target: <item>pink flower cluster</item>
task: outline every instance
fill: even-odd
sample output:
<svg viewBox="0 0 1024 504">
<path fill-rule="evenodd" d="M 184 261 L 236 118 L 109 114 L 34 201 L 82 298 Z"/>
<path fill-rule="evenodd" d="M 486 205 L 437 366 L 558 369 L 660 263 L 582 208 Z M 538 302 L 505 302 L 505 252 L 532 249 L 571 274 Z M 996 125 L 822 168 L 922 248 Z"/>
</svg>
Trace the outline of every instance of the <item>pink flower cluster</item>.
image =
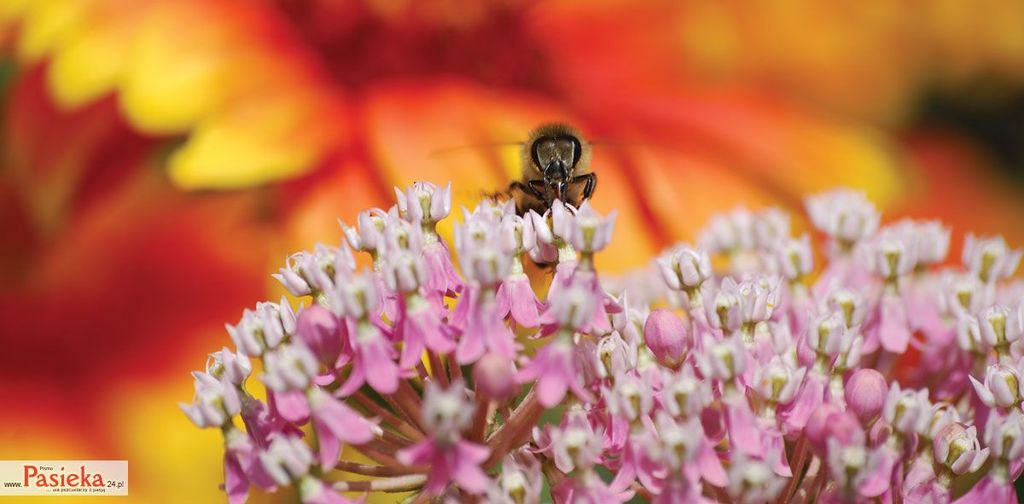
<svg viewBox="0 0 1024 504">
<path fill-rule="evenodd" d="M 611 241 L 615 218 L 598 214 L 587 202 L 577 209 L 557 202 L 546 215 L 517 216 L 511 203 L 482 202 L 454 226 L 455 262 L 435 226 L 451 212 L 451 189 L 420 182 L 398 195 L 394 208 L 363 211 L 340 245 L 292 255 L 276 277 L 302 304 L 262 302 L 227 329 L 235 347 L 212 354 L 205 372 L 195 372 L 195 400 L 180 407 L 197 426 L 221 429 L 225 448 L 225 488 L 230 503 L 244 502 L 252 486 L 267 491 L 292 486 L 304 503 L 344 503 L 366 492 L 412 492 L 414 501 L 536 503 L 549 496 L 557 503 L 614 503 L 636 498 L 656 502 L 1016 502 L 1013 484 L 1024 466 L 1024 282 L 1010 279 L 1022 255 L 998 238 L 967 235 L 960 266 L 946 265 L 951 232 L 939 222 L 905 220 L 883 226 L 877 209 L 860 193 L 840 190 L 809 198 L 809 220 L 825 241 L 819 265 L 808 233 L 794 239 L 787 215 L 775 209 L 755 212 L 740 209 L 713 219 L 696 247 L 681 244 L 663 253 L 648 269 L 618 278 L 598 276 L 595 258 Z M 355 252 L 367 254 L 373 268 L 358 270 Z M 260 360 L 262 373 L 252 380 L 253 360 Z"/>
</svg>

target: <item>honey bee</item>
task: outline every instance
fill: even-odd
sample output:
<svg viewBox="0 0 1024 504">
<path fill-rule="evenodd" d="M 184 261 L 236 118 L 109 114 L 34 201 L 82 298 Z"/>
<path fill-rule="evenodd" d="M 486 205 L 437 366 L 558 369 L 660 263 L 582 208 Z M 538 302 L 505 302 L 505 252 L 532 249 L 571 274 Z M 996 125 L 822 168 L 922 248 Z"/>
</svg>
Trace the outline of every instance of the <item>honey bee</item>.
<svg viewBox="0 0 1024 504">
<path fill-rule="evenodd" d="M 558 123 L 543 124 L 531 132 L 528 139 L 521 147 L 522 178 L 510 184 L 507 190 L 497 195 L 514 199 L 517 213 L 522 215 L 532 210 L 542 214 L 549 209 L 556 199 L 577 207 L 593 195 L 597 182 L 596 174 L 589 170 L 591 155 L 591 147 L 574 127 Z"/>
</svg>

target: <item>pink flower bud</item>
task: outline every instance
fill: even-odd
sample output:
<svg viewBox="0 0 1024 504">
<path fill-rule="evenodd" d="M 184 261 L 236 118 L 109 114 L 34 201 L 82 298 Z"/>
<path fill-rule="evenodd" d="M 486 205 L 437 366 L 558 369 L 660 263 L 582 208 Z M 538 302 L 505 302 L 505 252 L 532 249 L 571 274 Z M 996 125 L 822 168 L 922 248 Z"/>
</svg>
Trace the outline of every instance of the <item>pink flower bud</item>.
<svg viewBox="0 0 1024 504">
<path fill-rule="evenodd" d="M 845 398 L 849 409 L 863 424 L 867 425 L 881 412 L 886 400 L 888 392 L 888 387 L 882 374 L 872 369 L 865 368 L 854 372 L 845 386 Z"/>
<path fill-rule="evenodd" d="M 508 359 L 493 353 L 488 353 L 475 363 L 473 371 L 473 377 L 476 391 L 489 399 L 502 403 L 513 397 L 519 391 L 520 386 L 515 379 L 515 370 Z"/>
<path fill-rule="evenodd" d="M 818 407 L 809 418 L 804 431 L 813 451 L 820 456 L 824 456 L 830 441 L 841 446 L 846 446 L 863 444 L 865 440 L 865 433 L 857 419 L 853 414 L 842 410 L 834 404 L 827 403 Z"/>
<path fill-rule="evenodd" d="M 660 308 L 651 312 L 644 326 L 644 339 L 647 345 L 659 363 L 670 368 L 676 368 L 682 363 L 691 344 L 688 330 L 682 319 L 668 309 Z"/>
<path fill-rule="evenodd" d="M 328 310 L 319 305 L 315 304 L 299 313 L 297 325 L 297 338 L 305 344 L 316 356 L 320 362 L 330 367 L 334 364 L 342 350 L 342 339 L 339 330 L 340 326 L 336 317 Z"/>
</svg>

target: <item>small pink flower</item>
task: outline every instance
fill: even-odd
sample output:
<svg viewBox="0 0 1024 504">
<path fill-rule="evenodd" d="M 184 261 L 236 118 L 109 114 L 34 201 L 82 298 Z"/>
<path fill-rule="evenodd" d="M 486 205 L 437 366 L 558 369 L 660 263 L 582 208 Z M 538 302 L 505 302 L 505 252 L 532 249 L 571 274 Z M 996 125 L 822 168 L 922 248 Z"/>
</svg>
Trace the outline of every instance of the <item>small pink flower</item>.
<svg viewBox="0 0 1024 504">
<path fill-rule="evenodd" d="M 418 224 L 431 231 L 436 223 L 448 216 L 452 208 L 452 188 L 450 183 L 443 189 L 429 182 L 416 182 L 404 192 L 396 187 L 397 205 L 401 216 L 411 223 Z"/>
<path fill-rule="evenodd" d="M 558 326 L 576 332 L 582 332 L 594 334 L 605 334 L 611 331 L 611 327 L 606 308 L 604 304 L 606 296 L 596 275 L 591 272 L 583 271 L 577 271 L 567 278 L 556 296 L 549 294 L 549 303 L 547 308 L 541 316 L 540 322 L 546 326 Z M 556 278 L 552 280 L 553 285 L 560 280 Z"/>
<path fill-rule="evenodd" d="M 1022 338 L 1019 321 L 1014 319 L 1016 314 L 1012 314 L 1009 310 L 1001 306 L 995 305 L 982 310 L 978 315 L 978 319 L 981 339 L 985 347 L 995 349 L 1001 359 L 1009 357 L 1008 347 Z"/>
<path fill-rule="evenodd" d="M 510 315 L 515 322 L 521 326 L 531 328 L 539 325 L 540 311 L 544 306 L 537 298 L 530 284 L 529 278 L 525 274 L 519 273 L 505 278 L 499 286 L 497 294 L 497 311 L 501 318 L 505 318 Z"/>
<path fill-rule="evenodd" d="M 911 235 L 915 249 L 915 255 L 919 264 L 928 266 L 942 263 L 948 255 L 952 230 L 937 220 L 913 220 L 905 219 L 895 225 L 905 227 L 905 232 Z"/>
<path fill-rule="evenodd" d="M 917 264 L 917 257 L 918 245 L 916 241 L 917 237 L 913 234 L 912 229 L 904 225 L 898 224 L 882 228 L 873 238 L 869 246 L 868 263 L 873 272 L 885 281 L 894 283 L 893 287 L 898 279 L 912 272 Z"/>
<path fill-rule="evenodd" d="M 1021 461 L 1024 456 L 1024 417 L 1019 410 L 1013 410 L 1005 417 L 990 415 L 985 430 L 985 441 L 991 452 L 993 466 L 972 489 L 954 502 L 958 504 L 985 504 L 1018 502 L 1013 483 L 1019 476 L 1022 466 Z"/>
<path fill-rule="evenodd" d="M 241 504 L 246 502 L 250 488 L 253 484 L 267 491 L 275 489 L 277 484 L 266 472 L 258 457 L 259 451 L 248 435 L 235 428 L 229 428 L 225 433 L 224 480 L 224 489 L 227 494 L 229 504 Z"/>
<path fill-rule="evenodd" d="M 347 334 L 344 334 L 345 326 L 339 323 L 337 317 L 328 310 L 318 305 L 314 305 L 302 311 L 299 315 L 297 324 L 296 337 L 317 356 L 318 360 L 326 366 L 333 367 L 343 350 L 343 338 L 347 338 Z"/>
<path fill-rule="evenodd" d="M 346 241 L 355 250 L 369 253 L 376 259 L 378 253 L 385 245 L 383 232 L 389 217 L 387 212 L 377 208 L 359 212 L 357 219 L 358 228 L 348 227 L 344 222 L 338 221 L 343 230 Z"/>
<path fill-rule="evenodd" d="M 775 247 L 776 259 L 780 273 L 789 281 L 800 281 L 813 272 L 813 253 L 809 235 L 805 233 L 798 239 L 786 239 L 778 243 Z"/>
<path fill-rule="evenodd" d="M 916 432 L 919 424 L 927 421 L 931 415 L 932 406 L 928 399 L 928 389 L 914 390 L 901 389 L 898 383 L 894 382 L 890 388 L 882 412 L 882 416 L 888 424 L 892 426 L 896 431 L 908 435 Z"/>
<path fill-rule="evenodd" d="M 736 282 L 728 276 L 719 288 L 713 290 L 707 283 L 702 290 L 702 296 L 712 302 L 705 303 L 706 317 L 712 327 L 721 331 L 723 335 L 728 336 L 739 330 L 743 321 L 743 311 Z"/>
<path fill-rule="evenodd" d="M 734 384 L 735 379 L 743 374 L 747 369 L 747 353 L 738 335 L 718 341 L 705 341 L 705 352 L 700 357 L 700 369 L 704 375 L 720 381 L 724 384 Z"/>
<path fill-rule="evenodd" d="M 490 486 L 487 493 L 487 502 L 495 504 L 539 504 L 543 485 L 543 477 L 541 473 L 541 463 L 530 453 L 524 449 L 507 456 L 502 463 L 502 468 L 497 480 L 497 485 Z"/>
<path fill-rule="evenodd" d="M 320 448 L 320 461 L 321 467 L 327 470 L 333 468 L 337 461 L 341 448 L 341 443 L 360 445 L 372 440 L 381 430 L 378 426 L 363 417 L 357 412 L 336 398 L 319 388 L 313 388 L 306 393 L 314 429 L 318 437 Z"/>
<path fill-rule="evenodd" d="M 592 254 L 603 249 L 610 243 L 617 213 L 613 211 L 605 217 L 598 215 L 588 201 L 584 201 L 575 214 L 572 225 L 568 233 L 567 240 L 580 254 Z"/>
<path fill-rule="evenodd" d="M 983 384 L 970 375 L 969 378 L 978 396 L 984 404 L 990 407 L 1011 408 L 1020 405 L 1024 391 L 1024 383 L 1017 368 L 1001 364 L 992 364 L 986 370 Z"/>
<path fill-rule="evenodd" d="M 663 278 L 671 290 L 698 290 L 706 280 L 712 276 L 712 270 L 710 258 L 707 252 L 697 250 L 683 245 L 672 248 L 656 260 Z"/>
<path fill-rule="evenodd" d="M 210 354 L 206 366 L 206 372 L 211 375 L 218 378 L 223 378 L 233 385 L 242 385 L 245 381 L 252 371 L 252 364 L 250 360 L 246 355 L 239 352 L 231 352 L 227 347 L 223 347 L 221 351 Z"/>
<path fill-rule="evenodd" d="M 679 372 L 664 371 L 662 380 L 663 386 L 661 390 L 661 403 L 668 412 L 674 417 L 690 418 L 699 416 L 702 410 L 712 402 L 712 393 L 708 381 L 697 378 L 691 365 L 686 363 Z"/>
<path fill-rule="evenodd" d="M 679 421 L 661 411 L 656 417 L 656 437 L 652 435 L 646 438 L 645 456 L 669 471 L 658 471 L 650 476 L 651 479 L 673 479 L 678 476 L 683 476 L 691 486 L 698 486 L 700 479 L 719 487 L 726 486 L 729 481 L 712 443 L 707 439 L 700 422 L 697 418 L 690 418 L 684 421 Z"/>
<path fill-rule="evenodd" d="M 550 211 L 541 215 L 532 210 L 527 214 L 535 235 L 535 243 L 533 248 L 527 248 L 527 252 L 531 259 L 540 264 L 547 264 L 559 261 L 559 249 L 555 242 L 556 239 L 554 233 L 548 223 L 547 217 L 551 215 Z"/>
<path fill-rule="evenodd" d="M 746 208 L 739 207 L 728 213 L 713 215 L 705 229 L 701 232 L 698 242 L 702 248 L 711 253 L 733 253 L 739 251 L 747 251 L 755 249 L 755 216 Z"/>
<path fill-rule="evenodd" d="M 428 272 L 428 277 L 425 286 L 428 291 L 444 296 L 452 296 L 465 290 L 465 284 L 456 272 L 452 261 L 450 252 L 446 244 L 441 241 L 427 243 L 423 249 L 424 258 Z"/>
<path fill-rule="evenodd" d="M 728 472 L 729 477 L 728 492 L 737 502 L 746 503 L 759 503 L 770 502 L 776 498 L 785 486 L 786 480 L 778 476 L 768 464 L 755 458 L 749 458 L 738 453 L 732 462 Z"/>
<path fill-rule="evenodd" d="M 805 375 L 804 383 L 797 394 L 796 398 L 782 414 L 784 421 L 784 426 L 787 433 L 795 433 L 801 431 L 806 425 L 813 412 L 823 403 L 826 390 L 828 385 L 827 378 L 820 373 L 810 372 Z"/>
<path fill-rule="evenodd" d="M 352 370 L 347 380 L 342 386 L 339 393 L 344 396 L 350 395 L 365 383 L 381 394 L 393 394 L 398 388 L 399 381 L 402 377 L 399 366 L 395 361 L 396 352 L 392 344 L 375 324 L 367 322 L 359 322 L 353 330 L 349 331 L 351 348 L 353 349 Z"/>
<path fill-rule="evenodd" d="M 404 343 L 399 364 L 401 368 L 410 369 L 419 363 L 424 349 L 429 349 L 439 354 L 446 354 L 455 350 L 456 346 L 450 335 L 452 328 L 444 323 L 443 318 L 446 312 L 439 297 L 435 294 L 427 297 L 415 295 L 399 301 L 399 319 L 396 324 L 396 336 Z"/>
<path fill-rule="evenodd" d="M 756 394 L 769 406 L 787 405 L 794 400 L 802 384 L 807 368 L 797 367 L 794 362 L 789 362 L 779 355 L 775 355 L 766 363 L 755 367 L 752 377 L 751 389 Z M 774 417 L 773 409 L 770 416 Z"/>
<path fill-rule="evenodd" d="M 972 233 L 968 233 L 963 246 L 962 259 L 964 266 L 978 277 L 983 283 L 989 283 L 1011 276 L 1019 265 L 1022 255 L 1022 251 L 1017 249 L 1010 250 L 1002 236 L 988 237 L 977 237 Z"/>
<path fill-rule="evenodd" d="M 195 425 L 201 428 L 212 427 L 222 427 L 230 422 L 232 417 L 238 414 L 241 410 L 241 401 L 234 385 L 224 375 L 219 379 L 207 373 L 193 371 L 195 394 L 192 404 L 179 403 L 179 407 Z"/>
<path fill-rule="evenodd" d="M 226 324 L 226 329 L 239 352 L 250 357 L 260 356 L 263 352 L 277 347 L 288 336 L 294 334 L 297 326 L 296 314 L 283 296 L 280 304 L 265 302 L 257 303 L 255 310 L 246 309 L 239 323 L 234 326 Z"/>
<path fill-rule="evenodd" d="M 421 286 L 426 286 L 430 275 L 423 251 L 423 233 L 419 227 L 396 218 L 388 221 L 385 231 L 386 254 L 382 255 L 376 266 L 388 290 L 400 294 L 407 295 L 418 292 Z"/>
<path fill-rule="evenodd" d="M 880 215 L 873 203 L 869 201 L 863 193 L 850 190 L 840 189 L 810 197 L 806 201 L 807 210 L 814 227 L 840 242 L 854 243 L 870 236 L 877 230 L 880 220 Z"/>
<path fill-rule="evenodd" d="M 605 380 L 627 373 L 636 368 L 639 356 L 636 347 L 626 342 L 616 331 L 601 338 L 596 345 L 596 360 L 591 358 L 594 353 L 586 351 L 593 346 L 584 340 L 575 347 L 583 368 L 584 381 L 589 382 L 597 378 Z M 590 367 L 588 363 L 596 364 L 596 377 L 587 373 Z"/>
<path fill-rule="evenodd" d="M 947 466 L 954 474 L 959 475 L 977 471 L 988 458 L 990 448 L 981 449 L 974 426 L 967 427 L 959 423 L 952 423 L 940 431 L 932 443 L 936 461 Z"/>
<path fill-rule="evenodd" d="M 472 494 L 483 494 L 492 482 L 480 467 L 491 451 L 487 447 L 462 439 L 460 432 L 471 422 L 472 406 L 465 397 L 465 388 L 461 382 L 454 383 L 446 390 L 442 389 L 434 382 L 430 382 L 424 395 L 423 421 L 431 436 L 414 445 L 398 451 L 395 456 L 399 462 L 408 466 L 429 466 L 425 494 L 432 496 L 440 495 L 448 485 L 454 482 L 463 490 Z"/>
<path fill-rule="evenodd" d="M 492 292 L 472 286 L 466 290 L 457 307 L 453 324 L 462 329 L 456 350 L 456 358 L 460 364 L 472 363 L 488 352 L 496 353 L 512 360 L 516 354 L 515 336 L 500 314 L 500 305 Z"/>
<path fill-rule="evenodd" d="M 632 423 L 640 420 L 649 416 L 654 409 L 654 392 L 652 384 L 649 378 L 643 379 L 632 374 L 622 373 L 615 377 L 613 387 L 609 389 L 603 389 L 603 394 L 609 413 L 613 418 Z"/>
<path fill-rule="evenodd" d="M 273 438 L 268 449 L 259 454 L 259 459 L 265 471 L 277 485 L 286 486 L 308 474 L 310 468 L 314 461 L 313 455 L 310 449 L 299 437 L 281 435 Z"/>
<path fill-rule="evenodd" d="M 550 447 L 555 465 L 559 470 L 565 473 L 570 473 L 578 469 L 584 469 L 592 467 L 600 462 L 600 457 L 603 449 L 601 433 L 595 431 L 591 423 L 580 408 L 572 408 L 566 415 L 561 426 L 550 431 Z"/>
<path fill-rule="evenodd" d="M 548 408 L 560 403 L 570 389 L 576 396 L 585 402 L 593 402 L 592 396 L 580 383 L 578 366 L 574 356 L 573 346 L 570 338 L 556 335 L 555 338 L 542 348 L 538 352 L 519 372 L 516 379 L 520 383 L 527 383 L 536 381 L 536 385 L 540 404 Z"/>
<path fill-rule="evenodd" d="M 872 499 L 879 497 L 889 489 L 894 464 L 898 461 L 891 452 L 883 448 L 870 448 L 864 445 L 862 440 L 858 442 L 843 443 L 835 439 L 828 439 L 827 460 L 829 473 L 836 483 L 835 491 L 843 500 Z"/>
<path fill-rule="evenodd" d="M 462 272 L 469 279 L 484 288 L 496 287 L 499 282 L 509 274 L 512 264 L 512 259 L 504 250 L 502 244 L 501 221 L 490 212 L 480 211 L 467 215 L 465 222 L 455 228 L 455 246 Z"/>
</svg>

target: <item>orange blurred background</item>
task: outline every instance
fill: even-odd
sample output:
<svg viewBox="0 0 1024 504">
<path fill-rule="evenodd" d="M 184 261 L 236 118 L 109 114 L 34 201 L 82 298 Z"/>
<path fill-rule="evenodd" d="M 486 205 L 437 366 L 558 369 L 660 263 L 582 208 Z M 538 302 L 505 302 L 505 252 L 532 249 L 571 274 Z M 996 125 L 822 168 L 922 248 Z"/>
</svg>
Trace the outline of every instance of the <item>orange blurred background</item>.
<svg viewBox="0 0 1024 504">
<path fill-rule="evenodd" d="M 937 216 L 963 232 L 1004 233 L 1015 246 L 1024 243 L 1024 201 L 1024 4 L 1018 0 L 882 0 L 873 2 L 652 0 L 458 2 L 454 0 L 0 0 L 0 349 L 0 459 L 128 459 L 132 502 L 222 502 L 220 434 L 194 428 L 175 405 L 191 398 L 190 370 L 202 367 L 206 353 L 229 343 L 222 324 L 237 321 L 244 308 L 282 293 L 268 278 L 289 252 L 341 239 L 335 218 L 350 220 L 364 207 L 390 205 L 393 187 L 417 180 L 454 181 L 457 204 L 471 204 L 483 191 L 503 188 L 518 171 L 515 143 L 542 120 L 570 121 L 597 142 L 593 165 L 601 179 L 594 201 L 600 211 L 620 210 L 616 238 L 599 265 L 610 273 L 644 265 L 661 247 L 692 238 L 712 212 L 777 204 L 799 215 L 804 194 L 841 185 L 863 188 L 888 216 Z"/>
</svg>

